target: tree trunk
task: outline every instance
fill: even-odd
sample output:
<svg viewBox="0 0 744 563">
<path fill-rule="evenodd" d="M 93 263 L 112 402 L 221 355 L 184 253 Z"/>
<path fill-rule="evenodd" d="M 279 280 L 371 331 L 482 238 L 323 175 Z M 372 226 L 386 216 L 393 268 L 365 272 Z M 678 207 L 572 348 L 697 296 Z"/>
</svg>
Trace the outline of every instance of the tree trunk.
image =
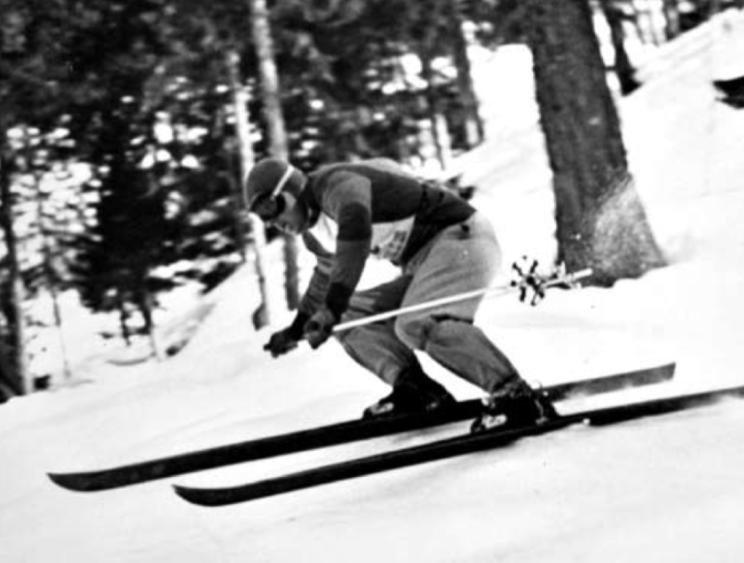
<svg viewBox="0 0 744 563">
<path fill-rule="evenodd" d="M 268 10 L 266 0 L 250 0 L 252 36 L 259 64 L 260 81 L 265 120 L 267 125 L 269 152 L 272 156 L 288 160 L 289 156 L 289 147 L 282 109 L 279 79 L 275 61 Z M 295 236 L 287 234 L 283 236 L 285 269 L 285 295 L 288 309 L 296 309 L 300 301 L 299 288 L 298 252 Z"/>
<path fill-rule="evenodd" d="M 159 361 L 165 360 L 165 354 L 160 343 L 156 330 L 153 313 L 153 297 L 151 291 L 146 287 L 145 282 L 147 276 L 144 273 L 139 280 L 139 287 L 137 291 L 137 304 L 144 323 L 145 331 L 148 337 L 154 357 Z"/>
<path fill-rule="evenodd" d="M 39 171 L 34 171 L 34 180 L 36 191 L 36 206 L 41 244 L 41 251 L 43 262 L 44 281 L 51 298 L 54 321 L 59 341 L 63 373 L 66 380 L 71 378 L 71 370 L 67 350 L 62 312 L 60 307 L 58 290 L 60 277 L 55 269 L 54 260 L 53 245 L 50 241 L 52 238 L 46 226 L 44 203 L 44 197 L 41 189 L 42 175 Z M 31 160 L 31 147 L 27 142 L 28 159 Z"/>
<path fill-rule="evenodd" d="M 60 349 L 62 356 L 62 363 L 63 373 L 66 380 L 70 380 L 72 373 L 67 348 L 67 342 L 65 336 L 63 317 L 61 307 L 59 301 L 59 296 L 55 286 L 51 284 L 50 288 L 55 326 L 57 331 L 60 345 Z"/>
<path fill-rule="evenodd" d="M 127 347 L 131 345 L 131 332 L 128 325 L 128 319 L 129 315 L 126 309 L 126 305 L 117 290 L 117 308 L 119 315 L 119 323 L 121 331 L 121 335 Z"/>
<path fill-rule="evenodd" d="M 623 27 L 622 14 L 616 5 L 614 0 L 599 0 L 609 27 L 611 36 L 611 40 L 615 56 L 614 65 L 614 69 L 620 85 L 620 90 L 623 95 L 628 95 L 638 88 L 640 84 L 635 77 L 635 71 L 625 48 L 625 33 Z"/>
<path fill-rule="evenodd" d="M 442 170 L 446 170 L 450 161 L 450 157 L 449 144 L 447 136 L 446 125 L 443 125 L 444 120 L 440 109 L 437 94 L 434 88 L 434 78 L 433 74 L 432 60 L 427 48 L 425 46 L 420 55 L 422 66 L 421 75 L 426 84 L 426 95 L 428 115 L 431 126 L 432 138 L 434 145 L 437 159 Z"/>
<path fill-rule="evenodd" d="M 25 319 L 22 306 L 25 292 L 21 275 L 13 217 L 11 189 L 11 160 L 6 147 L 6 132 L 3 128 L 0 132 L 0 221 L 3 232 L 7 253 L 9 288 L 9 294 L 2 297 L 8 299 L 7 303 L 3 305 L 9 329 L 10 342 L 8 347 L 10 352 L 9 364 L 12 371 L 8 376 L 12 379 L 11 384 L 21 394 L 27 394 L 33 392 L 33 385 L 30 378 L 26 354 Z"/>
<path fill-rule="evenodd" d="M 249 94 L 240 79 L 240 56 L 236 50 L 232 49 L 226 53 L 225 62 L 230 87 L 232 102 L 232 107 L 235 117 L 235 135 L 236 143 L 232 145 L 226 143 L 224 147 L 228 169 L 227 180 L 235 201 L 233 216 L 236 232 L 236 242 L 238 246 L 242 262 L 247 262 L 248 230 L 250 226 L 243 220 L 247 202 L 243 187 L 244 179 L 253 162 L 253 153 L 250 141 L 248 108 Z M 233 154 L 237 145 L 237 160 Z"/>
<path fill-rule="evenodd" d="M 679 11 L 678 0 L 663 0 L 663 10 L 666 22 L 665 27 L 665 33 L 667 40 L 672 40 L 680 34 L 680 15 Z"/>
<path fill-rule="evenodd" d="M 633 19 L 639 36 L 644 43 L 648 43 L 658 45 L 662 43 L 662 38 L 657 31 L 648 2 L 642 5 L 637 2 L 630 2 L 629 5 L 632 10 L 634 15 Z"/>
<path fill-rule="evenodd" d="M 240 186 L 244 186 L 248 174 L 254 163 L 254 155 L 250 135 L 248 108 L 248 94 L 239 77 L 240 55 L 235 51 L 230 51 L 227 56 L 227 63 L 233 97 L 235 116 L 236 137 L 238 138 L 240 170 L 241 177 Z M 259 329 L 270 324 L 271 316 L 266 280 L 265 249 L 266 243 L 263 223 L 254 215 L 250 213 L 249 218 L 254 254 L 255 266 L 261 303 L 253 315 L 252 321 L 255 329 Z M 247 199 L 244 189 L 241 189 L 243 207 L 247 209 Z"/>
<path fill-rule="evenodd" d="M 473 84 L 470 60 L 468 53 L 468 44 L 463 28 L 462 16 L 458 8 L 459 4 L 453 2 L 453 18 L 454 60 L 457 71 L 457 79 L 460 98 L 465 109 L 466 121 L 465 125 L 466 131 L 466 141 L 469 149 L 484 141 L 485 134 L 483 121 L 479 112 L 479 104 L 475 92 Z"/>
<path fill-rule="evenodd" d="M 619 120 L 605 77 L 605 71 L 587 0 L 566 0 L 562 2 L 531 0 L 528 26 L 533 54 L 537 97 L 553 178 L 556 206 L 558 258 L 570 271 L 592 267 L 596 284 L 610 285 L 619 278 L 640 276 L 649 269 L 665 264 L 662 255 L 656 244 L 629 173 Z"/>
<path fill-rule="evenodd" d="M 288 158 L 288 144 L 281 103 L 279 78 L 274 56 L 274 51 L 267 5 L 265 0 L 250 0 L 251 13 L 252 37 L 259 65 L 261 97 L 268 134 L 269 151 L 275 158 Z"/>
</svg>

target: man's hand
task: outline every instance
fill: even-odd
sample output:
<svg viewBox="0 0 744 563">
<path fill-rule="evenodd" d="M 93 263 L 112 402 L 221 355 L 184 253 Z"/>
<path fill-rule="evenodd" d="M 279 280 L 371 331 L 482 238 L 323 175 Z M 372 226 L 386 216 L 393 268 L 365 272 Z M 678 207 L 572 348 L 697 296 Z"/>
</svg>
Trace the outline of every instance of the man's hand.
<svg viewBox="0 0 744 563">
<path fill-rule="evenodd" d="M 293 337 L 291 327 L 273 333 L 268 341 L 263 348 L 271 353 L 272 357 L 276 358 L 277 357 L 287 353 L 297 347 L 298 341 Z"/>
<path fill-rule="evenodd" d="M 305 325 L 304 330 L 305 336 L 312 349 L 316 349 L 328 340 L 332 333 L 333 327 L 338 323 L 338 319 L 327 307 L 322 307 L 312 315 L 310 319 Z"/>
</svg>

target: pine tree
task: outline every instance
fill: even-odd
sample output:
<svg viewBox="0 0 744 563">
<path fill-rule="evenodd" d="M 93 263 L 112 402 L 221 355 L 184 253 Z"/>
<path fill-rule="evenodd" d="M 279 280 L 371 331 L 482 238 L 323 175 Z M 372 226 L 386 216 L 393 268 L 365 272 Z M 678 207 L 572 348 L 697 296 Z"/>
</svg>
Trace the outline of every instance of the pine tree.
<svg viewBox="0 0 744 563">
<path fill-rule="evenodd" d="M 592 267 L 597 283 L 608 285 L 620 278 L 640 276 L 650 269 L 665 264 L 662 254 L 657 246 L 629 172 L 617 111 L 608 86 L 587 0 L 567 0 L 560 3 L 531 0 L 529 7 L 529 37 L 534 59 L 537 98 L 552 171 L 555 196 L 559 259 L 570 270 Z"/>
</svg>

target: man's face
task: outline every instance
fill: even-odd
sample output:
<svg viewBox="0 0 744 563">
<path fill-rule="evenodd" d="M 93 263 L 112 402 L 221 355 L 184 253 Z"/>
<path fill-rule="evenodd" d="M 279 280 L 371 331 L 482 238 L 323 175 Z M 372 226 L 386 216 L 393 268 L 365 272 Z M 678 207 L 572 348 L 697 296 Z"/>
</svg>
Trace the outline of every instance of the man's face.
<svg viewBox="0 0 744 563">
<path fill-rule="evenodd" d="M 275 220 L 274 225 L 284 232 L 292 234 L 299 234 L 305 226 L 306 218 L 304 208 L 298 204 L 297 198 L 286 192 L 281 194 L 285 199 L 285 205 L 284 209 Z"/>
<path fill-rule="evenodd" d="M 259 215 L 266 224 L 273 226 L 286 233 L 293 234 L 297 234 L 301 232 L 305 226 L 306 218 L 304 209 L 293 195 L 287 192 L 280 193 L 274 202 L 278 213 L 269 215 L 257 210 Z"/>
</svg>

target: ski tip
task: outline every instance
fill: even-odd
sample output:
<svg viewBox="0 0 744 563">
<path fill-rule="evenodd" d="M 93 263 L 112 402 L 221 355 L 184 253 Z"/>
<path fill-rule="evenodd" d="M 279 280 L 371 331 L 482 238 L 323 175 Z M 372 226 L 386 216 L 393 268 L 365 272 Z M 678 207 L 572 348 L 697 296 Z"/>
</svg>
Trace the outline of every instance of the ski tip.
<svg viewBox="0 0 744 563">
<path fill-rule="evenodd" d="M 179 485 L 172 485 L 172 487 L 177 496 L 188 502 L 192 504 L 202 504 L 198 500 L 198 498 L 193 494 L 193 490 L 191 488 Z"/>
<path fill-rule="evenodd" d="M 84 482 L 80 480 L 78 474 L 62 473 L 53 473 L 51 472 L 46 474 L 52 482 L 61 487 L 73 491 L 85 492 L 91 489 L 86 487 Z"/>
<path fill-rule="evenodd" d="M 210 503 L 201 495 L 201 491 L 184 486 L 178 485 L 172 485 L 172 487 L 177 496 L 191 504 L 202 506 L 214 506 L 214 504 Z"/>
<path fill-rule="evenodd" d="M 206 507 L 218 507 L 230 505 L 247 500 L 251 498 L 244 498 L 236 494 L 235 490 L 231 488 L 223 489 L 214 489 L 194 488 L 186 486 L 176 485 L 172 485 L 174 492 L 182 499 L 194 505 Z"/>
<path fill-rule="evenodd" d="M 68 490 L 78 492 L 91 492 L 114 488 L 103 479 L 89 473 L 56 473 L 50 472 L 46 474 L 52 482 L 61 487 Z"/>
</svg>

